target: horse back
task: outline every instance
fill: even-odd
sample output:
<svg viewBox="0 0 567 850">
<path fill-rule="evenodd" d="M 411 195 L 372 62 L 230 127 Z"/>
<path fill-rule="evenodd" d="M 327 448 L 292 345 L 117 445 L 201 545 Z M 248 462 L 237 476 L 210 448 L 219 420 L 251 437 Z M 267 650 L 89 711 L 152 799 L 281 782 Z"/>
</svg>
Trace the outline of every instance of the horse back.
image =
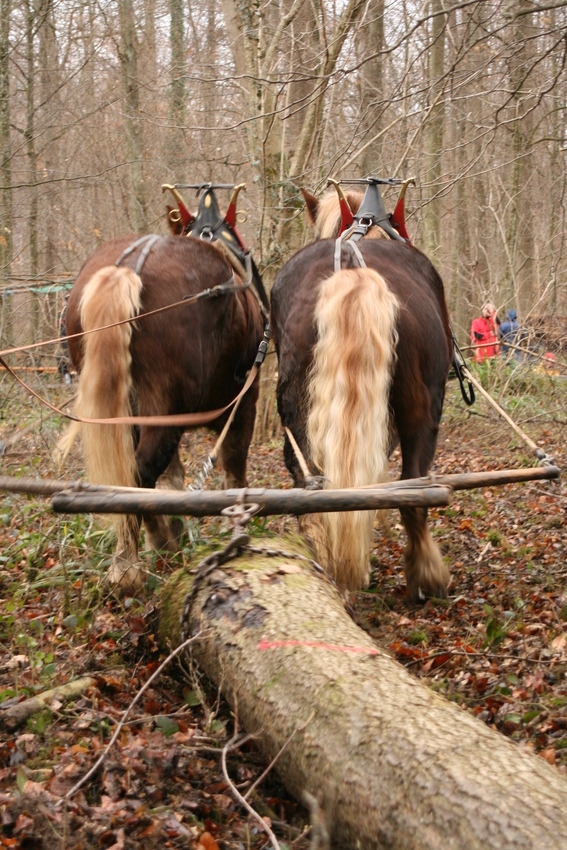
<svg viewBox="0 0 567 850">
<path fill-rule="evenodd" d="M 132 377 L 137 392 L 139 413 L 174 413 L 191 410 L 197 411 L 224 406 L 237 393 L 253 360 L 263 333 L 263 322 L 259 307 L 251 292 L 245 291 L 206 298 L 196 302 L 188 300 L 192 296 L 222 284 L 239 283 L 223 255 L 211 244 L 194 238 L 164 237 L 153 246 L 140 271 L 142 282 L 140 315 L 180 302 L 171 309 L 140 319 L 135 323 L 131 339 Z M 68 333 L 80 332 L 80 302 L 84 287 L 94 273 L 105 266 L 114 265 L 123 253 L 138 237 L 132 234 L 101 245 L 81 268 L 68 302 Z M 71 357 L 79 369 L 82 361 L 81 340 L 70 340 Z M 135 269 L 139 254 L 137 250 L 121 263 Z"/>
<path fill-rule="evenodd" d="M 359 245 L 367 265 L 383 276 L 392 292 L 396 295 L 402 308 L 399 315 L 398 334 L 415 333 L 430 339 L 433 346 L 441 345 L 441 350 L 446 352 L 449 363 L 451 351 L 451 340 L 448 314 L 442 281 L 434 266 L 422 252 L 411 246 L 387 240 L 363 240 Z M 303 249 L 288 261 L 277 276 L 272 289 L 272 327 L 277 350 L 282 350 L 293 357 L 299 344 L 300 350 L 311 349 L 315 341 L 313 318 L 321 284 L 334 272 L 334 239 L 316 241 Z M 356 268 L 357 263 L 353 256 L 343 250 L 341 268 Z"/>
<path fill-rule="evenodd" d="M 452 351 L 448 314 L 442 281 L 434 266 L 423 253 L 411 246 L 387 240 L 364 240 L 358 243 L 366 264 L 381 275 L 398 300 L 399 308 L 396 325 L 397 342 L 391 403 L 395 409 L 401 407 L 400 395 L 406 404 L 408 395 L 415 393 L 417 405 L 422 384 L 427 386 L 435 408 L 441 407 Z M 314 317 L 321 284 L 334 273 L 334 239 L 316 241 L 303 249 L 286 263 L 276 278 L 272 291 L 272 327 L 278 358 L 278 405 L 284 422 L 295 417 L 297 409 L 305 404 L 305 393 L 316 337 Z M 354 268 L 358 265 L 351 252 L 343 247 L 341 268 Z"/>
</svg>

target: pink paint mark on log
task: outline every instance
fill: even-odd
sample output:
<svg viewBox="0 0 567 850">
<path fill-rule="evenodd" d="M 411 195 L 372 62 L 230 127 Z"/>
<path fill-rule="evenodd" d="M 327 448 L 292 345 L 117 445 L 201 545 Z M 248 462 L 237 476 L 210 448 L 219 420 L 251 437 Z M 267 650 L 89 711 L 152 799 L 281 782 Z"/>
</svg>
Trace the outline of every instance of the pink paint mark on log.
<svg viewBox="0 0 567 850">
<path fill-rule="evenodd" d="M 357 647 L 329 644 L 313 641 L 281 640 L 283 641 L 270 641 L 263 639 L 256 648 L 260 650 L 283 647 L 311 647 L 335 651 L 357 654 L 378 655 L 378 650 L 373 648 Z"/>
</svg>

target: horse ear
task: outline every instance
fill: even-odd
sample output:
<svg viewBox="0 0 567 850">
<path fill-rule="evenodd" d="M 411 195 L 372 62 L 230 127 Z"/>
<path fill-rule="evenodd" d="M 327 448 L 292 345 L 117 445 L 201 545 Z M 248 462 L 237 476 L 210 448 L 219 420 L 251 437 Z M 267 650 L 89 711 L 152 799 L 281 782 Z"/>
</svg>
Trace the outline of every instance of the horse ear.
<svg viewBox="0 0 567 850">
<path fill-rule="evenodd" d="M 306 210 L 308 217 L 313 224 L 315 224 L 319 207 L 319 202 L 317 198 L 305 189 L 301 188 L 302 193 L 306 204 Z"/>
<path fill-rule="evenodd" d="M 182 234 L 183 230 L 183 223 L 179 212 L 176 208 L 166 204 L 167 215 L 167 219 L 168 225 L 172 235 L 177 236 Z M 180 216 L 176 218 L 175 213 L 176 213 Z M 174 216 L 172 217 L 171 213 L 174 213 Z"/>
</svg>

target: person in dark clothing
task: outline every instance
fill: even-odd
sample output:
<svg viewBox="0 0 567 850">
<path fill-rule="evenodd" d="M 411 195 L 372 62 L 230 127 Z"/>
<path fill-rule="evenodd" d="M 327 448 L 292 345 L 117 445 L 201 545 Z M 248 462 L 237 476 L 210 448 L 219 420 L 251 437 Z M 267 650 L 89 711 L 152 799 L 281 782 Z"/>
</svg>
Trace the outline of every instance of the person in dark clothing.
<svg viewBox="0 0 567 850">
<path fill-rule="evenodd" d="M 506 356 L 515 350 L 510 348 L 506 343 L 514 345 L 518 345 L 521 341 L 523 337 L 517 319 L 517 313 L 515 309 L 510 309 L 507 314 L 506 318 L 501 324 L 499 328 L 499 334 L 502 346 L 502 353 Z M 516 356 L 521 353 L 515 352 Z"/>
</svg>

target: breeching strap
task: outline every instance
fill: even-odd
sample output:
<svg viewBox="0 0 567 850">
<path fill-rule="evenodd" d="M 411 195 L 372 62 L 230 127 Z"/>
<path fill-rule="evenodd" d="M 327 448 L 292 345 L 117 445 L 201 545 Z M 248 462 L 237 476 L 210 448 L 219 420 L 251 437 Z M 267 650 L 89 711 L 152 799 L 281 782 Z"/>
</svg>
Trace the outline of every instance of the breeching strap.
<svg viewBox="0 0 567 850">
<path fill-rule="evenodd" d="M 342 267 L 342 250 L 343 244 L 350 249 L 359 265 L 362 268 L 366 268 L 367 265 L 358 246 L 354 242 L 348 241 L 351 231 L 346 231 L 335 240 L 334 257 L 334 269 L 335 273 L 339 272 Z"/>
</svg>

